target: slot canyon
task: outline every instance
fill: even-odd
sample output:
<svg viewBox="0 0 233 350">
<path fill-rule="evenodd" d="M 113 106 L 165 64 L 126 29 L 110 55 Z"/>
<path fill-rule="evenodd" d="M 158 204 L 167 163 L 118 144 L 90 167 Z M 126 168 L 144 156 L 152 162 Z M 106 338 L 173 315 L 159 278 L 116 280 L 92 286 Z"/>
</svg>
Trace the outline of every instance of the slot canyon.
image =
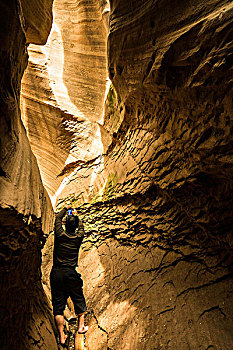
<svg viewBox="0 0 233 350">
<path fill-rule="evenodd" d="M 1 62 L 0 201 L 0 350 L 58 350 L 57 333 L 52 312 L 49 278 L 52 262 L 54 213 L 69 204 L 77 210 L 88 234 L 84 239 L 80 253 L 78 270 L 82 275 L 89 314 L 86 349 L 94 350 L 233 350 L 233 344 L 233 131 L 233 1 L 223 0 L 190 1 L 174 0 L 0 0 L 1 38 L 0 58 Z"/>
</svg>

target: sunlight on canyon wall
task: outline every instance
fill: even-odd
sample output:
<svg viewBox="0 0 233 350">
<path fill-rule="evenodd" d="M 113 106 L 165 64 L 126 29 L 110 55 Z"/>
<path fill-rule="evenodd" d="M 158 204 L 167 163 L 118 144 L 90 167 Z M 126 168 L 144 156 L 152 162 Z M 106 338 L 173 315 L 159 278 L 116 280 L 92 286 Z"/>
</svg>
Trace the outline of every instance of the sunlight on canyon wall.
<svg viewBox="0 0 233 350">
<path fill-rule="evenodd" d="M 79 269 L 83 276 L 85 293 L 90 312 L 88 342 L 93 348 L 98 343 L 98 350 L 204 349 L 232 349 L 232 293 L 233 289 L 232 256 L 232 192 L 233 188 L 232 169 L 232 50 L 232 4 L 225 0 L 197 0 L 195 4 L 178 0 L 174 1 L 110 0 L 111 12 L 105 0 L 55 0 L 54 5 L 54 22 L 51 35 L 45 47 L 31 46 L 29 64 L 23 80 L 21 101 L 23 116 L 32 149 L 37 158 L 44 183 L 58 210 L 68 203 L 78 208 L 79 216 L 83 219 L 88 236 L 83 243 Z M 2 171 L 4 184 L 13 185 L 8 179 L 19 180 L 19 190 L 10 197 L 11 204 L 17 208 L 24 203 L 22 194 L 25 189 L 24 179 L 35 186 L 25 191 L 27 208 L 36 207 L 36 199 L 43 203 L 42 186 L 36 186 L 39 174 L 23 128 L 18 128 L 19 115 L 16 123 L 4 123 L 4 131 L 13 125 L 11 145 L 20 141 L 19 154 L 24 156 L 24 175 L 19 172 L 20 157 L 12 157 L 9 166 L 6 161 Z M 45 245 L 42 282 L 50 298 L 48 274 L 52 264 L 53 236 L 51 232 Z M 34 237 L 33 231 L 36 220 L 27 232 L 35 238 L 35 268 L 38 273 L 41 231 Z M 13 52 L 15 56 L 23 52 L 24 41 Z M 21 239 L 25 232 L 19 224 L 19 232 L 14 234 Z M 11 235 L 3 234 L 5 240 L 11 244 Z M 37 169 L 37 175 L 30 177 L 32 167 Z M 43 311 L 41 304 L 36 310 L 36 316 Z M 26 64 L 25 56 L 21 69 L 21 74 Z M 107 67 L 112 84 L 107 77 Z"/>
<path fill-rule="evenodd" d="M 29 64 L 24 76 L 22 84 L 21 102 L 22 118 L 26 127 L 32 149 L 37 158 L 43 182 L 51 198 L 54 206 L 58 197 L 65 191 L 65 196 L 77 190 L 78 181 L 75 173 L 79 172 L 80 176 L 87 178 L 82 183 L 79 190 L 83 197 L 88 197 L 91 188 L 95 177 L 96 167 L 84 173 L 79 167 L 79 162 L 89 161 L 103 154 L 103 149 L 99 124 L 103 123 L 104 101 L 109 84 L 106 65 L 106 53 L 109 5 L 105 2 L 92 1 L 81 5 L 77 2 L 56 0 L 53 7 L 54 15 L 53 24 L 49 38 L 45 46 L 29 45 Z"/>
</svg>

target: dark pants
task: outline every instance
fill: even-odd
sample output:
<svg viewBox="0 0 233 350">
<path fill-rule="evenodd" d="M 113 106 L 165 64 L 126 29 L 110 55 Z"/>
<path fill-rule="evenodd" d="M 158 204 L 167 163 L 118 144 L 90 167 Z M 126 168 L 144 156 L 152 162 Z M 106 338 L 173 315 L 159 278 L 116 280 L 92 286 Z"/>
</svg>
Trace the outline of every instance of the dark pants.
<svg viewBox="0 0 233 350">
<path fill-rule="evenodd" d="M 87 310 L 86 305 L 85 299 L 83 293 L 83 282 L 79 273 L 77 273 L 75 269 L 70 267 L 53 267 L 51 271 L 50 278 L 52 299 L 53 311 L 54 316 L 59 315 L 63 315 L 67 300 L 69 296 L 70 296 L 74 304 L 76 314 L 80 314 L 85 312 Z"/>
</svg>

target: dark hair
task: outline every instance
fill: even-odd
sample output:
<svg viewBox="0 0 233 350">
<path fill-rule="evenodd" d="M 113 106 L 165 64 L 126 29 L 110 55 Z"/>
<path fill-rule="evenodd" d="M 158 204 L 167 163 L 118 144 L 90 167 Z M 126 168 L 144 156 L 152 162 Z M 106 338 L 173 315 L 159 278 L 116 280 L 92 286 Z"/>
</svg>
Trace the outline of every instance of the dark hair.
<svg viewBox="0 0 233 350">
<path fill-rule="evenodd" d="M 66 217 L 66 224 L 65 222 L 66 231 L 70 233 L 74 233 L 76 228 L 79 226 L 79 220 L 78 216 L 70 215 Z"/>
</svg>

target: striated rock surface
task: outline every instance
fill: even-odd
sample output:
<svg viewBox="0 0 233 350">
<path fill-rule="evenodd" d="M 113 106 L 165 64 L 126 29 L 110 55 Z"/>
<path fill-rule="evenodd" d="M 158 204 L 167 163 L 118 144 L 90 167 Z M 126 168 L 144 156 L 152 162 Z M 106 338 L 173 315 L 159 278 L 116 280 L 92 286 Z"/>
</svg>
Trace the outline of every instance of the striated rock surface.
<svg viewBox="0 0 233 350">
<path fill-rule="evenodd" d="M 140 246 L 124 246 L 108 238 L 99 248 L 88 249 L 82 256 L 82 265 L 80 269 L 84 275 L 89 274 L 85 281 L 85 289 L 89 302 L 89 306 L 93 312 L 93 316 L 89 324 L 90 328 L 87 338 L 87 343 L 90 349 L 97 345 L 96 349 L 170 349 L 180 349 L 215 348 L 230 349 L 232 344 L 231 325 L 232 313 L 231 303 L 232 285 L 229 281 L 231 277 L 227 270 L 221 272 L 216 269 L 206 267 L 202 262 L 195 261 L 175 252 L 170 252 L 159 249 Z M 212 259 L 213 265 L 217 261 Z M 194 253 L 190 250 L 190 256 Z M 93 257 L 95 262 L 93 267 Z"/>
<path fill-rule="evenodd" d="M 109 6 L 107 1 L 66 1 L 56 0 L 53 7 L 54 19 L 52 29 L 46 46 L 29 45 L 29 63 L 22 82 L 21 106 L 24 123 L 26 127 L 32 149 L 37 158 L 43 181 L 45 186 L 53 200 L 64 190 L 66 195 L 75 192 L 82 192 L 85 199 L 91 185 L 91 176 L 93 169 L 80 175 L 88 178 L 81 185 L 72 174 L 79 166 L 79 162 L 89 161 L 99 156 L 103 152 L 99 125 L 102 121 L 107 74 L 106 52 Z"/>
<path fill-rule="evenodd" d="M 110 28 L 108 44 L 109 73 L 113 84 L 107 98 L 104 122 L 101 131 L 104 153 L 104 166 L 98 174 L 93 185 L 95 195 L 91 205 L 81 205 L 79 211 L 86 225 L 93 233 L 87 241 L 81 256 L 80 269 L 83 273 L 88 303 L 94 314 L 90 324 L 91 329 L 87 340 L 90 348 L 98 343 L 98 349 L 220 349 L 229 349 L 233 348 L 232 325 L 232 293 L 233 289 L 232 256 L 232 189 L 232 61 L 233 44 L 232 27 L 232 2 L 223 1 L 191 2 L 129 1 L 111 1 Z M 60 205 L 71 199 L 74 206 L 82 204 L 77 196 L 60 199 Z"/>
<path fill-rule="evenodd" d="M 212 0 L 192 2 L 174 1 L 136 1 L 110 0 L 110 30 L 108 40 L 108 59 L 109 73 L 112 83 L 106 98 L 104 115 L 102 119 L 106 74 L 105 59 L 108 7 L 106 1 L 55 1 L 54 14 L 55 22 L 46 48 L 31 47 L 29 67 L 24 80 L 22 92 L 22 109 L 29 139 L 37 158 L 44 183 L 60 209 L 67 202 L 79 207 L 79 213 L 91 235 L 84 241 L 79 269 L 84 279 L 84 288 L 90 312 L 89 332 L 87 336 L 87 348 L 99 350 L 204 349 L 218 349 L 231 350 L 233 346 L 232 325 L 233 293 L 232 250 L 232 63 L 233 42 L 232 29 L 232 2 Z M 1 172 L 6 183 L 7 173 L 20 184 L 4 192 L 4 201 L 19 211 L 21 217 L 5 211 L 2 216 L 2 242 L 7 242 L 2 254 L 9 257 L 1 279 L 4 292 L 3 320 L 12 326 L 2 331 L 14 335 L 7 344 L 14 349 L 18 337 L 13 320 L 22 322 L 22 315 L 27 311 L 27 337 L 21 348 L 55 349 L 55 340 L 48 314 L 50 306 L 44 303 L 38 271 L 42 233 L 38 220 L 42 215 L 41 197 L 36 197 L 33 212 L 25 209 L 43 189 L 28 179 L 28 193 L 21 175 L 28 174 L 34 179 L 30 166 L 35 160 L 34 156 L 24 172 L 11 171 L 21 158 L 14 156 L 13 141 L 21 137 L 25 146 L 20 152 L 29 148 L 24 130 L 20 125 L 18 108 L 13 108 L 15 118 L 3 123 L 2 139 L 7 151 Z M 19 93 L 19 81 L 26 63 L 24 52 L 25 39 L 17 21 L 17 44 L 2 52 L 2 72 L 10 74 L 13 84 L 7 85 L 8 97 Z M 51 261 L 52 236 L 45 251 L 43 284 L 48 293 L 48 278 Z M 29 255 L 32 261 L 31 276 L 27 271 L 28 281 L 35 281 L 28 295 L 22 287 L 27 282 L 19 278 L 18 271 L 28 267 Z M 10 106 L 15 106 L 15 96 L 4 105 L 8 117 Z M 18 18 L 16 8 L 11 20 Z M 15 130 L 9 139 L 9 127 Z M 24 295 L 24 302 L 19 303 L 20 295 Z M 11 59 L 4 61 L 6 51 Z M 16 315 L 13 311 L 18 305 L 19 311 Z M 16 32 L 11 24 L 14 39 Z M 24 155 L 28 161 L 29 150 Z M 7 78 L 2 86 L 10 82 Z"/>
<path fill-rule="evenodd" d="M 57 349 L 57 345 L 54 333 L 55 328 L 53 322 L 51 310 L 42 288 L 40 267 L 41 261 L 41 248 L 44 242 L 44 238 L 40 221 L 34 217 L 27 217 L 20 215 L 14 210 L 0 209 L 0 242 L 1 252 L 0 277 L 1 301 L 0 305 L 1 315 L 0 345 L 2 350 L 15 349 Z"/>
<path fill-rule="evenodd" d="M 56 349 L 56 342 L 53 334 L 52 319 L 48 312 L 48 308 L 43 301 L 42 287 L 40 280 L 40 267 L 41 247 L 44 239 L 43 234 L 49 232 L 52 226 L 53 212 L 49 198 L 42 184 L 40 175 L 35 156 L 32 153 L 25 129 L 21 121 L 19 103 L 21 78 L 27 63 L 26 41 L 30 40 L 29 32 L 38 31 L 35 41 L 42 44 L 49 32 L 52 18 L 50 2 L 47 2 L 48 7 L 44 8 L 39 19 L 38 11 L 43 2 L 37 1 L 27 6 L 27 2 L 10 1 L 6 3 L 2 1 L 0 5 L 1 29 L 1 40 L 0 59 L 1 63 L 0 108 L 1 127 L 0 132 L 0 264 L 0 288 L 1 292 L 0 311 L 0 348 L 4 350 L 40 348 L 41 349 Z M 35 12 L 39 22 L 43 19 L 46 8 L 49 14 L 46 23 L 35 23 L 30 15 L 31 10 Z M 26 22 L 22 23 L 22 14 Z"/>
<path fill-rule="evenodd" d="M 12 7 L 2 5 L 1 18 L 2 16 L 2 47 L 1 54 L 2 66 L 1 70 L 2 74 L 1 95 L 1 142 L 0 146 L 1 152 L 1 180 L 0 187 L 1 191 L 0 200 L 0 204 L 2 208 L 14 208 L 20 213 L 26 215 L 32 214 L 42 219 L 44 231 L 48 231 L 49 220 L 47 220 L 47 211 L 51 209 L 47 195 L 43 188 L 36 160 L 32 153 L 26 134 L 25 129 L 20 118 L 19 101 L 20 84 L 23 73 L 27 63 L 27 55 L 25 49 L 25 37 L 20 24 L 19 18 L 17 15 L 17 8 Z"/>
<path fill-rule="evenodd" d="M 17 0 L 17 10 L 20 21 L 21 27 L 25 35 L 27 44 L 32 43 L 40 45 L 45 44 L 47 40 L 49 31 L 50 31 L 52 24 L 52 6 L 53 0 Z"/>
</svg>

